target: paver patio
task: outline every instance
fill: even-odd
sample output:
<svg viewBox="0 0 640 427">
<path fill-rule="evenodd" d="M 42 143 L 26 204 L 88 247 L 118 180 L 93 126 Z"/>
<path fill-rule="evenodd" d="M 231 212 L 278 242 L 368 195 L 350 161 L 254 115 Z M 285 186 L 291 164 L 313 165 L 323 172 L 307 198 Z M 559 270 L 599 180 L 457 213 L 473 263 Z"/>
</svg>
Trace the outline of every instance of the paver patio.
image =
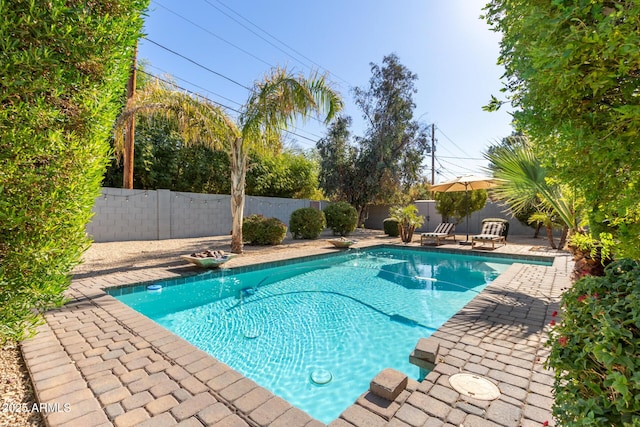
<svg viewBox="0 0 640 427">
<path fill-rule="evenodd" d="M 49 426 L 169 426 L 173 425 L 260 426 L 319 426 L 323 425 L 305 413 L 105 293 L 103 288 L 191 275 L 199 271 L 168 255 L 141 250 L 123 266 L 100 261 L 101 255 L 77 274 L 68 292 L 71 301 L 62 308 L 50 311 L 35 337 L 22 343 L 22 350 L 40 403 L 48 404 L 45 419 Z M 551 415 L 553 374 L 542 366 L 548 352 L 544 345 L 552 312 L 557 310 L 561 291 L 570 286 L 569 274 L 572 263 L 567 254 L 557 254 L 552 267 L 516 263 L 512 266 L 428 339 L 429 344 L 439 346 L 435 367 L 421 383 L 410 379 L 406 387 L 392 403 L 366 391 L 331 426 L 539 426 L 546 421 L 553 425 Z M 254 251 L 228 262 L 231 267 L 336 251 L 325 242 L 287 245 L 270 250 Z M 492 402 L 461 395 L 449 385 L 448 378 L 458 372 L 469 372 L 489 379 L 499 387 L 502 396 Z M 507 246 L 491 252 L 530 254 L 531 245 L 513 245 L 513 237 Z M 359 247 L 399 241 L 382 238 L 379 234 L 360 239 Z M 437 250 L 461 249 L 457 244 L 445 244 Z M 199 244 L 215 245 L 216 240 L 203 239 Z M 114 250 L 109 244 L 102 244 L 104 251 Z M 223 247 L 229 237 L 219 239 Z M 132 246 L 145 244 L 130 242 Z M 115 256 L 105 253 L 104 258 Z"/>
</svg>

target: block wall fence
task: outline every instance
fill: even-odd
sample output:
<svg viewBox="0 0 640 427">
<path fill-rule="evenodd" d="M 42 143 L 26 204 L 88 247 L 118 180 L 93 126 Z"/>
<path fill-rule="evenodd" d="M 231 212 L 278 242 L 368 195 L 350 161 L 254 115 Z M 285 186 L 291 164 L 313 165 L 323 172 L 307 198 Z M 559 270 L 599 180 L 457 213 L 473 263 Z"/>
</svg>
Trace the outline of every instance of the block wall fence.
<svg viewBox="0 0 640 427">
<path fill-rule="evenodd" d="M 137 240 L 157 240 L 226 235 L 231 233 L 232 223 L 229 195 L 222 195 L 178 192 L 167 190 L 130 190 L 104 187 L 93 208 L 94 215 L 87 227 L 87 233 L 97 242 Z M 267 217 L 276 217 L 288 225 L 291 213 L 299 208 L 310 207 L 324 209 L 329 202 L 304 199 L 295 199 L 253 196 L 246 196 L 244 215 L 261 214 Z M 526 235 L 534 233 L 532 229 L 505 215 L 502 207 L 489 201 L 483 210 L 473 213 L 469 218 L 469 234 L 476 234 L 480 232 L 482 218 L 497 217 L 509 219 L 511 235 Z M 441 217 L 435 209 L 435 200 L 415 201 L 420 214 L 425 217 L 424 225 L 416 231 L 432 231 L 441 221 Z M 382 221 L 389 216 L 389 206 L 369 206 L 365 227 L 373 229 L 382 229 Z M 456 233 L 466 234 L 466 222 L 456 226 Z"/>
<path fill-rule="evenodd" d="M 156 240 L 225 235 L 230 234 L 232 226 L 230 195 L 223 195 L 176 192 L 168 190 L 132 190 L 113 188 L 102 188 L 102 195 L 97 198 L 93 209 L 94 215 L 87 227 L 87 233 L 97 242 L 136 240 Z M 245 201 L 244 216 L 259 213 L 269 217 L 276 217 L 288 225 L 291 213 L 297 209 L 311 206 L 312 202 L 307 199 L 294 199 L 250 196 L 246 196 Z"/>
<path fill-rule="evenodd" d="M 479 234 L 482 228 L 482 220 L 485 218 L 502 218 L 509 220 L 509 235 L 533 235 L 534 230 L 530 227 L 524 225 L 514 218 L 504 212 L 505 208 L 499 204 L 488 201 L 482 210 L 472 213 L 469 217 L 469 234 Z M 442 220 L 442 216 L 435 210 L 436 200 L 419 200 L 412 203 L 417 206 L 419 214 L 423 216 L 425 220 L 422 226 L 415 231 L 419 232 L 433 231 Z M 368 207 L 368 217 L 365 223 L 365 227 L 375 229 L 382 229 L 382 221 L 389 216 L 389 205 L 378 205 Z M 456 225 L 456 234 L 466 234 L 467 228 L 466 221 Z"/>
</svg>

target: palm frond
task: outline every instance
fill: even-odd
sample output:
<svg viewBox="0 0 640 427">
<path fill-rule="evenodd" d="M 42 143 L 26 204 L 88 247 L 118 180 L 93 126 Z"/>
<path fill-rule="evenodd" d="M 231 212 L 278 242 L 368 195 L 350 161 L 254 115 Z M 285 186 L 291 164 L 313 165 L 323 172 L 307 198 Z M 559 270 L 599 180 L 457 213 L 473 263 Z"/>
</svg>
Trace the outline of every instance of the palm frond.
<svg viewBox="0 0 640 427">
<path fill-rule="evenodd" d="M 268 139 L 293 125 L 297 119 L 305 119 L 316 113 L 326 113 L 325 121 L 329 121 L 342 107 L 342 102 L 338 94 L 329 87 L 323 77 L 313 76 L 308 79 L 301 75 L 295 75 L 286 69 L 276 68 L 261 81 L 254 84 L 254 89 L 245 106 L 244 112 L 240 118 L 240 124 L 244 141 L 250 144 L 256 144 L 266 137 Z"/>
<path fill-rule="evenodd" d="M 546 174 L 546 170 L 539 162 L 528 144 L 520 144 L 511 146 L 502 146 L 490 153 L 485 154 L 485 158 L 494 164 L 493 176 L 505 180 L 492 190 L 494 196 L 508 204 L 513 213 L 522 212 L 531 207 L 538 209 L 553 210 L 570 229 L 576 229 L 577 225 L 576 214 L 573 198 L 566 198 L 561 185 L 551 184 Z"/>
<path fill-rule="evenodd" d="M 202 144 L 214 148 L 223 149 L 228 147 L 230 141 L 239 135 L 239 130 L 223 109 L 202 98 L 188 94 L 158 80 L 153 80 L 147 84 L 143 90 L 137 93 L 135 97 L 129 100 L 126 108 L 118 118 L 114 125 L 114 146 L 116 154 L 120 155 L 124 149 L 124 136 L 127 122 L 132 116 L 143 115 L 150 118 L 162 118 L 175 121 L 185 144 Z"/>
</svg>

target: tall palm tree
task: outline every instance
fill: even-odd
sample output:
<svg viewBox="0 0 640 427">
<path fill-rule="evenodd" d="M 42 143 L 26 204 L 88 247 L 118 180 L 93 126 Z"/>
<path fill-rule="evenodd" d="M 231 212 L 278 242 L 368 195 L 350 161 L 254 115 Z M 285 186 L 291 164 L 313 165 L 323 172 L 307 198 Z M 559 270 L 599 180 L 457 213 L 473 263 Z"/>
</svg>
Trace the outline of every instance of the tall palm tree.
<svg viewBox="0 0 640 427">
<path fill-rule="evenodd" d="M 553 182 L 546 176 L 546 170 L 537 159 L 527 140 L 521 143 L 508 146 L 499 146 L 484 155 L 493 165 L 492 170 L 494 177 L 502 179 L 499 185 L 492 189 L 492 194 L 498 199 L 506 203 L 514 214 L 524 211 L 533 207 L 537 212 L 532 217 L 534 222 L 545 216 L 549 218 L 558 216 L 564 226 L 560 247 L 564 244 L 567 234 L 578 230 L 578 217 L 576 212 L 577 200 L 573 193 L 564 186 Z M 546 227 L 551 246 L 555 247 L 551 230 L 554 223 L 550 220 L 542 221 Z"/>
<path fill-rule="evenodd" d="M 328 123 L 343 106 L 342 100 L 321 75 L 314 74 L 307 78 L 301 75 L 295 75 L 287 69 L 275 68 L 260 81 L 256 81 L 246 103 L 242 108 L 236 121 L 232 120 L 223 109 L 202 98 L 187 94 L 159 81 L 151 82 L 131 100 L 116 122 L 115 131 L 115 146 L 118 153 L 122 152 L 124 127 L 130 115 L 143 114 L 151 116 L 175 117 L 185 144 L 202 144 L 212 148 L 228 150 L 231 158 L 231 191 L 232 235 L 231 252 L 243 253 L 242 225 L 245 196 L 245 183 L 248 153 L 252 147 L 261 150 L 274 149 L 270 146 L 282 130 L 294 124 L 297 119 L 305 119 L 316 113 L 324 115 L 324 122 Z"/>
</svg>

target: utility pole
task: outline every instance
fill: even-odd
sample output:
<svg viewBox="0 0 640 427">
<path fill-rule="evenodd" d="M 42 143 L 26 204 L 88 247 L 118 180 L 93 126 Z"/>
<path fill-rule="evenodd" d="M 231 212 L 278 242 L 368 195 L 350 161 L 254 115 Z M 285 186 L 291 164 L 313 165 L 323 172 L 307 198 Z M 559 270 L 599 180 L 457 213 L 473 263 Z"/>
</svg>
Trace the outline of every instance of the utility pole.
<svg viewBox="0 0 640 427">
<path fill-rule="evenodd" d="M 435 183 L 435 126 L 432 122 L 432 135 L 431 140 L 432 144 L 431 149 L 431 157 L 432 175 L 431 184 L 434 185 Z"/>
<path fill-rule="evenodd" d="M 133 189 L 134 151 L 135 127 L 135 119 L 133 115 L 129 118 L 126 126 L 124 156 L 123 166 L 124 168 L 123 177 L 123 188 L 128 189 Z M 127 85 L 127 105 L 134 96 L 136 91 L 137 55 L 138 47 L 136 42 L 132 63 L 130 75 Z"/>
</svg>

